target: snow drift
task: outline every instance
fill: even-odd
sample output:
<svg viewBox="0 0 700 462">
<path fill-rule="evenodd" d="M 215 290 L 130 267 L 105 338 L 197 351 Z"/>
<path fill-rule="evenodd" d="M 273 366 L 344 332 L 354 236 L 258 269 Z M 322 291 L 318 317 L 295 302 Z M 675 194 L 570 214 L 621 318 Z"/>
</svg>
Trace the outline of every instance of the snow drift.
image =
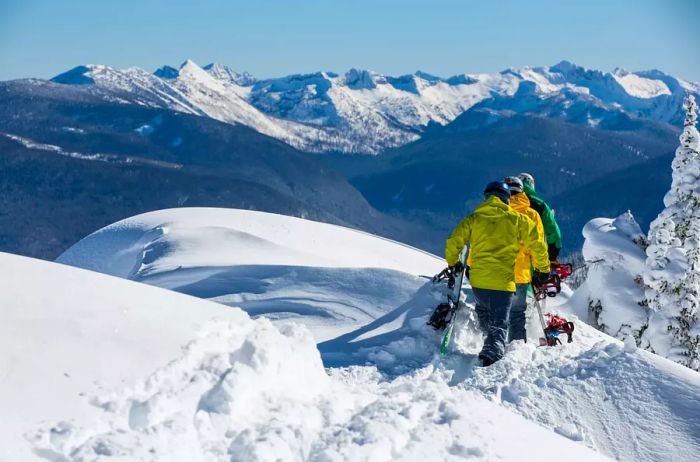
<svg viewBox="0 0 700 462">
<path fill-rule="evenodd" d="M 253 211 L 199 208 L 166 210 L 137 216 L 107 227 L 84 239 L 59 257 L 60 262 L 151 284 L 245 309 L 251 316 L 263 315 L 278 320 L 295 319 L 311 327 L 317 339 L 324 340 L 364 325 L 410 299 L 422 281 L 417 275 L 437 273 L 444 263 L 433 256 L 408 246 L 342 227 L 289 217 Z"/>
<path fill-rule="evenodd" d="M 154 287 L 62 265 L 0 253 L 5 273 L 0 297 L 4 316 L 0 328 L 3 355 L 0 364 L 0 460 L 96 461 L 101 460 L 413 460 L 417 457 L 432 459 L 540 460 L 540 445 L 569 455 L 573 461 L 603 460 L 603 456 L 513 414 L 479 392 L 449 386 L 450 373 L 436 364 L 414 369 L 390 381 L 372 365 L 325 370 L 309 330 L 297 324 L 272 324 L 266 319 L 251 320 L 243 311 Z M 374 241 L 375 252 L 364 256 L 376 264 L 403 246 L 357 233 L 356 241 Z M 398 265 L 413 252 L 416 261 L 429 256 L 406 248 L 402 258 L 389 257 L 385 265 Z M 359 248 L 344 261 L 359 263 Z M 318 225 L 300 220 L 301 226 L 313 228 Z M 274 217 L 264 217 L 263 223 L 274 224 Z M 278 228 L 288 219 L 280 216 Z"/>
<path fill-rule="evenodd" d="M 589 324 L 610 335 L 621 340 L 629 339 L 639 345 L 648 320 L 648 311 L 644 305 L 645 294 L 642 279 L 646 256 L 644 252 L 646 238 L 631 213 L 628 212 L 614 219 L 598 218 L 587 223 L 583 230 L 585 241 L 583 249 L 583 256 L 590 266 L 586 280 L 574 294 L 571 304 L 578 316 Z"/>
<path fill-rule="evenodd" d="M 619 460 L 646 461 L 692 459 L 700 448 L 700 405 L 695 398 L 700 388 L 700 375 L 605 335 L 579 321 L 565 294 L 548 307 L 578 323 L 574 343 L 555 348 L 537 348 L 535 342 L 511 344 L 504 360 L 485 370 L 474 367 L 481 339 L 471 315 L 471 292 L 466 288 L 467 308 L 460 312 L 453 351 L 444 359 L 437 355 L 439 336 L 424 324 L 443 293 L 424 278 L 442 267 L 442 260 L 403 245 L 355 231 L 299 219 L 248 211 L 205 209 L 177 209 L 146 214 L 116 223 L 90 236 L 65 253 L 59 260 L 230 304 L 238 303 L 254 317 L 268 318 L 285 333 L 291 321 L 304 323 L 315 339 L 330 380 L 317 391 L 295 420 L 287 417 L 301 397 L 296 396 L 254 423 L 257 439 L 227 438 L 241 427 L 215 427 L 211 454 L 232 459 L 232 451 L 254 459 L 298 449 L 293 458 L 317 460 L 395 460 L 477 458 L 488 460 L 501 456 L 508 460 L 540 460 L 544 451 L 569 454 L 568 458 L 592 460 L 598 455 L 581 451 L 587 447 Z M 228 409 L 236 393 L 216 393 L 212 409 Z M 276 435 L 298 435 L 294 447 L 268 441 L 272 427 Z M 112 426 L 109 435 L 122 436 L 124 428 Z M 188 388 L 189 374 L 173 387 Z M 561 440 L 575 445 L 556 450 Z M 528 332 L 531 339 L 539 336 L 535 327 Z M 520 426 L 522 416 L 535 425 Z M 235 365 L 228 358 L 221 370 Z M 165 428 L 158 435 L 167 439 Z M 143 395 L 133 399 L 145 403 Z"/>
</svg>

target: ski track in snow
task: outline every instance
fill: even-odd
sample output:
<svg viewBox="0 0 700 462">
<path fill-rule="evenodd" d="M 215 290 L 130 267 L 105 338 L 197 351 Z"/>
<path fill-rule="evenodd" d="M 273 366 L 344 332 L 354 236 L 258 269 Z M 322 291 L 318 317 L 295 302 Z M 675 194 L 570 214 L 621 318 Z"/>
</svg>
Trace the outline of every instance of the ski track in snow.
<svg viewBox="0 0 700 462">
<path fill-rule="evenodd" d="M 511 343 L 504 359 L 489 368 L 475 367 L 482 339 L 474 320 L 471 291 L 465 287 L 466 303 L 459 313 L 451 352 L 444 358 L 437 353 L 441 335 L 424 324 L 435 305 L 443 298 L 445 288 L 414 274 L 435 272 L 443 263 L 413 249 L 343 228 L 257 212 L 180 209 L 146 214 L 111 226 L 91 236 L 60 257 L 60 261 L 146 282 L 230 305 L 240 305 L 258 320 L 209 323 L 175 358 L 146 377 L 127 386 L 98 390 L 86 398 L 99 413 L 91 418 L 47 421 L 25 435 L 37 456 L 53 461 L 142 460 L 302 460 L 325 461 L 358 460 L 539 460 L 551 456 L 584 461 L 612 458 L 628 461 L 694 460 L 700 451 L 700 375 L 681 366 L 614 340 L 579 321 L 567 306 L 568 291 L 548 307 L 575 322 L 574 343 L 551 348 L 536 347 L 538 334 L 536 319 L 528 319 L 529 343 Z M 330 242 L 343 242 L 345 251 L 329 256 L 324 252 Z"/>
</svg>

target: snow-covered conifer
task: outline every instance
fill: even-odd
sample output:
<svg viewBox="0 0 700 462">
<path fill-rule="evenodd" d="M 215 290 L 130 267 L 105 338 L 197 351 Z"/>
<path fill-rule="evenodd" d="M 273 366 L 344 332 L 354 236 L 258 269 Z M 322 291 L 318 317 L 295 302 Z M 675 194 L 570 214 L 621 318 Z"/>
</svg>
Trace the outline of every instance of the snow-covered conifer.
<svg viewBox="0 0 700 462">
<path fill-rule="evenodd" d="M 649 306 L 653 311 L 648 328 L 644 333 L 645 347 L 694 369 L 700 370 L 700 275 L 700 135 L 696 129 L 697 115 L 697 106 L 693 96 L 689 95 L 685 101 L 686 112 L 684 127 L 672 166 L 672 187 L 664 198 L 665 208 L 651 224 L 649 235 L 650 244 L 647 250 L 645 281 L 648 286 L 647 295 Z"/>
</svg>

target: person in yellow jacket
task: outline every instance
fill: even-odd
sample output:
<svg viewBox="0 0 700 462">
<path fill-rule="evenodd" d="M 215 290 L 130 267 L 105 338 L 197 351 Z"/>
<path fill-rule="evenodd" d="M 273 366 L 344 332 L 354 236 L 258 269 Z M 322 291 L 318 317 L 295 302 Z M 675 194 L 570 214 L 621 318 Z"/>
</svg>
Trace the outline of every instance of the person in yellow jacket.
<svg viewBox="0 0 700 462">
<path fill-rule="evenodd" d="M 548 279 L 549 267 L 546 246 L 539 238 L 535 223 L 526 216 L 512 210 L 509 205 L 510 199 L 510 189 L 504 182 L 490 182 L 484 190 L 485 200 L 457 226 L 446 242 L 445 255 L 448 266 L 454 269 L 459 264 L 459 254 L 466 244 L 470 245 L 470 264 L 465 273 L 470 281 L 476 302 L 475 307 L 480 326 L 487 336 L 478 358 L 482 366 L 489 366 L 503 357 L 508 327 L 508 321 L 513 295 L 516 289 L 515 276 L 515 263 L 522 244 L 530 250 L 534 258 L 535 268 L 534 278 L 538 283 Z"/>
<path fill-rule="evenodd" d="M 534 256 L 531 250 L 522 245 L 517 257 L 515 265 L 515 278 L 516 288 L 510 311 L 508 341 L 521 340 L 526 341 L 526 321 L 527 295 L 532 277 L 532 269 L 534 262 Z M 506 177 L 505 182 L 509 187 L 511 194 L 510 205 L 513 210 L 527 216 L 534 222 L 537 230 L 538 239 L 547 247 L 542 220 L 538 212 L 530 207 L 530 200 L 524 192 L 523 182 L 519 177 Z"/>
</svg>

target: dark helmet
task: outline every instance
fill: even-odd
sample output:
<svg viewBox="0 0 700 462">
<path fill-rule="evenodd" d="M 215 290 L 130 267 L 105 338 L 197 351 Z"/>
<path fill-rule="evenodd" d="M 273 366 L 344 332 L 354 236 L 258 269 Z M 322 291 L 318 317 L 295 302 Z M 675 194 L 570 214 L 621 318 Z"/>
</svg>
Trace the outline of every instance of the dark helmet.
<svg viewBox="0 0 700 462">
<path fill-rule="evenodd" d="M 487 185 L 484 191 L 484 196 L 488 197 L 492 195 L 495 195 L 501 199 L 504 203 L 508 204 L 510 201 L 510 190 L 509 186 L 505 183 L 500 181 L 495 181 L 488 184 Z"/>
<path fill-rule="evenodd" d="M 511 194 L 522 193 L 524 187 L 523 182 L 519 177 L 510 176 L 505 178 L 505 182 L 509 187 Z"/>
</svg>

